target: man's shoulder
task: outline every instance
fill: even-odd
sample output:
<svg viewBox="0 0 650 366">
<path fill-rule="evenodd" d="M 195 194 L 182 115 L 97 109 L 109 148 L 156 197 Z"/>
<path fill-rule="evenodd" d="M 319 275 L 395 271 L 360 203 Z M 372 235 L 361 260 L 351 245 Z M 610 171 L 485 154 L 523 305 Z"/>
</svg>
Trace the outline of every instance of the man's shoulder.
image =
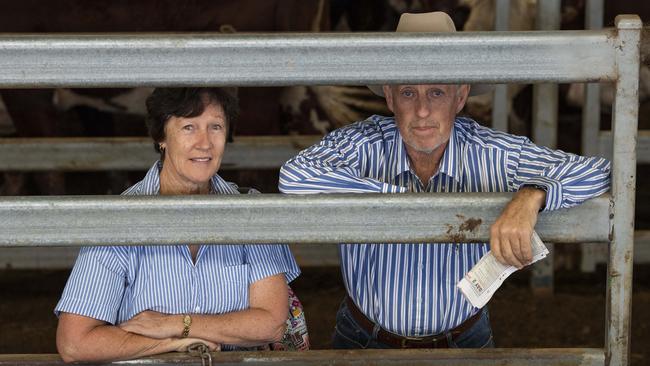
<svg viewBox="0 0 650 366">
<path fill-rule="evenodd" d="M 374 142 L 393 138 L 397 132 L 397 128 L 393 117 L 389 117 L 377 115 L 373 115 L 364 120 L 355 122 L 332 131 L 329 135 L 336 137 L 344 137 L 348 139 L 352 138 L 353 141 Z"/>
<path fill-rule="evenodd" d="M 472 119 L 467 117 L 457 117 L 455 123 L 456 135 L 459 139 L 461 143 L 476 145 L 487 148 L 510 149 L 516 149 L 529 139 L 524 136 L 519 136 L 492 129 L 481 125 Z"/>
</svg>

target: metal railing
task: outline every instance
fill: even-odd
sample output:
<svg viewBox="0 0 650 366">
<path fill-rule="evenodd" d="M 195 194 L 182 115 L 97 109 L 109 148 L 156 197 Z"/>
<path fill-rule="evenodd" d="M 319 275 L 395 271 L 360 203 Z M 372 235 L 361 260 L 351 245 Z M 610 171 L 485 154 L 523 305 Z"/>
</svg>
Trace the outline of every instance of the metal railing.
<svg viewBox="0 0 650 366">
<path fill-rule="evenodd" d="M 428 350 L 355 352 L 313 351 L 308 353 L 274 354 L 247 359 L 241 355 L 215 355 L 227 362 L 301 362 L 314 364 L 327 361 L 353 364 L 366 362 L 371 358 L 379 363 L 456 364 L 551 364 L 628 365 L 629 358 L 634 204 L 640 23 L 637 16 L 619 16 L 616 29 L 593 31 L 559 31 L 508 33 L 407 34 L 238 35 L 54 35 L 50 36 L 14 35 L 0 36 L 0 87 L 111 87 L 181 85 L 284 85 L 313 84 L 452 83 L 460 81 L 475 83 L 608 81 L 616 83 L 613 141 L 612 195 L 592 200 L 578 208 L 542 214 L 539 229 L 542 239 L 554 241 L 610 241 L 607 301 L 607 332 L 604 350 L 585 349 L 541 350 L 438 351 Z M 213 197 L 132 197 L 0 198 L 0 228 L 3 246 L 108 244 L 116 243 L 133 245 L 172 242 L 261 242 L 401 242 L 415 240 L 449 241 L 484 240 L 488 224 L 507 200 L 507 194 L 468 194 L 458 195 L 388 195 Z M 128 224 L 139 228 L 171 219 L 172 224 L 188 213 L 206 226 L 197 231 L 166 230 L 157 239 L 134 230 L 125 235 Z M 396 213 L 417 213 L 408 218 L 419 217 L 424 211 L 448 216 L 440 223 L 453 226 L 444 228 L 427 219 L 417 227 L 398 220 Z M 394 225 L 372 228 L 358 224 L 360 220 L 381 222 L 376 214 L 389 214 Z M 224 217 L 239 228 L 223 233 L 218 224 Z M 0 363 L 11 363 L 17 356 L 0 356 Z M 291 226 L 277 226 L 292 218 Z M 330 223 L 334 231 L 321 229 Z M 228 215 L 217 215 L 215 209 Z"/>
<path fill-rule="evenodd" d="M 139 137 L 117 137 L 79 138 L 0 138 L 0 171 L 41 171 L 46 170 L 69 171 L 141 170 L 147 170 L 159 156 L 154 150 L 151 138 Z M 290 158 L 294 156 L 301 150 L 317 142 L 322 136 L 308 136 L 238 136 L 234 142 L 229 144 L 224 154 L 220 169 L 277 169 Z"/>
<path fill-rule="evenodd" d="M 370 194 L 357 195 L 341 194 L 295 196 L 274 194 L 222 196 L 155 196 L 3 197 L 0 201 L 0 246 L 48 246 L 174 244 L 181 242 L 190 244 L 265 243 L 328 243 L 357 242 L 397 243 L 430 242 L 488 242 L 490 223 L 494 222 L 512 195 L 507 193 L 455 193 L 428 195 L 411 193 L 398 195 Z M 544 239 L 572 243 L 583 241 L 607 242 L 610 234 L 610 195 L 590 200 L 574 209 L 540 213 L 536 229 Z"/>
</svg>

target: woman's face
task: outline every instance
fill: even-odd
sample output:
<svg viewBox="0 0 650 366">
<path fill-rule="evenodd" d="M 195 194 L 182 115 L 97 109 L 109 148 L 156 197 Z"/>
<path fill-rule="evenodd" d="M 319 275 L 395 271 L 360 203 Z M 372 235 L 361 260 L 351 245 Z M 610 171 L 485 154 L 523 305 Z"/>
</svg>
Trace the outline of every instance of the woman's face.
<svg viewBox="0 0 650 366">
<path fill-rule="evenodd" d="M 161 179 L 165 176 L 166 183 L 169 183 L 178 188 L 195 189 L 207 185 L 210 179 L 219 169 L 227 137 L 227 126 L 225 114 L 220 104 L 210 103 L 205 108 L 203 113 L 196 117 L 187 118 L 179 117 L 171 117 L 165 124 L 165 140 L 160 144 L 165 150 L 165 157 Z"/>
</svg>

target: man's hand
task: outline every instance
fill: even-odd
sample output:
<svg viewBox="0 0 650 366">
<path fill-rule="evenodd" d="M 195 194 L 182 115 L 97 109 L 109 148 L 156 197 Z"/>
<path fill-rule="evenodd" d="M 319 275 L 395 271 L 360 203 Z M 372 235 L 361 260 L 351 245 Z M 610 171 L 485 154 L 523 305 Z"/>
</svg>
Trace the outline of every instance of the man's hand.
<svg viewBox="0 0 650 366">
<path fill-rule="evenodd" d="M 180 338 L 183 330 L 183 315 L 171 315 L 149 310 L 141 312 L 125 322 L 118 325 L 122 330 L 152 338 L 162 339 L 167 338 Z"/>
<path fill-rule="evenodd" d="M 502 213 L 490 229 L 490 243 L 491 251 L 499 262 L 521 268 L 532 261 L 532 255 L 531 238 L 537 219 L 539 210 L 543 207 L 546 197 L 546 192 L 540 189 L 529 187 L 524 187 L 515 194 L 513 198 L 504 209 Z"/>
</svg>

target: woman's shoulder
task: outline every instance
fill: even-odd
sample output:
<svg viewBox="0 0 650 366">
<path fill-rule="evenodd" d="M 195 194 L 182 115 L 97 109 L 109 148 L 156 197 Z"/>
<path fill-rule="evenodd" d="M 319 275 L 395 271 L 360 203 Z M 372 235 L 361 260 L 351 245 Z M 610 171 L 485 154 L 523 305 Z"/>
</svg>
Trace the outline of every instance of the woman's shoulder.
<svg viewBox="0 0 650 366">
<path fill-rule="evenodd" d="M 225 180 L 216 173 L 212 178 L 211 182 L 212 184 L 212 192 L 215 194 L 258 194 L 262 192 L 254 188 L 250 187 L 241 187 L 234 182 L 230 182 Z"/>
<path fill-rule="evenodd" d="M 160 188 L 160 178 L 159 173 L 162 166 L 161 162 L 158 159 L 153 165 L 147 172 L 141 181 L 126 189 L 121 195 L 158 195 Z"/>
</svg>

